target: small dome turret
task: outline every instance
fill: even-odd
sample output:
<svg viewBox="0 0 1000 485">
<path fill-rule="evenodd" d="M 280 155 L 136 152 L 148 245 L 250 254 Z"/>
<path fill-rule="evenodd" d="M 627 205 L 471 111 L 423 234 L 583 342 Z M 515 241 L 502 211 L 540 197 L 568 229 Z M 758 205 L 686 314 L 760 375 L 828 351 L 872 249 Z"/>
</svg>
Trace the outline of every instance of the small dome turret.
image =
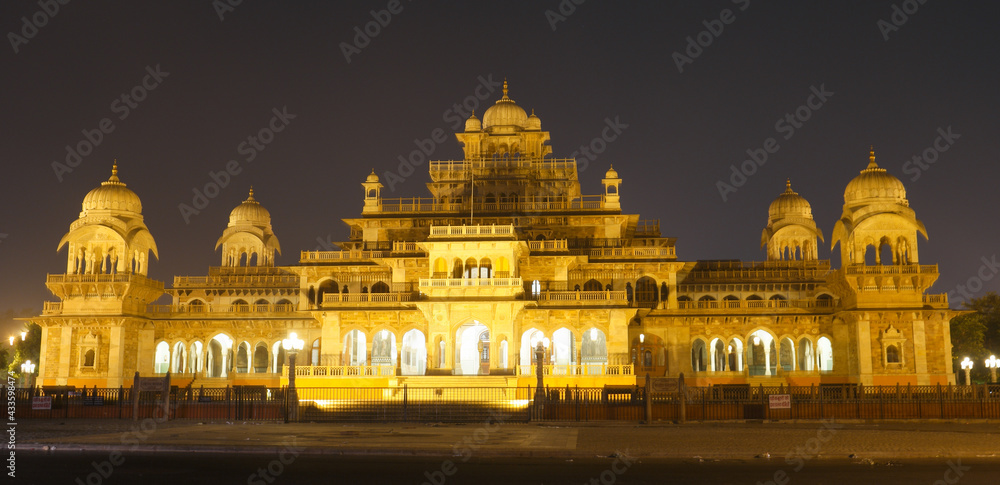
<svg viewBox="0 0 1000 485">
<path fill-rule="evenodd" d="M 537 131 L 541 131 L 541 123 L 539 118 L 535 115 L 533 109 L 531 113 L 528 117 L 525 123 L 524 127 L 526 130 Z"/>
<path fill-rule="evenodd" d="M 379 177 L 378 176 L 375 172 L 373 168 L 372 171 L 367 177 L 366 180 L 367 183 L 379 183 L 380 181 Z"/>
<path fill-rule="evenodd" d="M 847 185 L 844 195 L 845 204 L 851 205 L 876 199 L 884 199 L 891 202 L 897 202 L 907 207 L 905 188 L 900 180 L 887 172 L 884 168 L 879 167 L 875 160 L 873 147 L 870 151 L 870 161 L 867 167 Z"/>
<path fill-rule="evenodd" d="M 475 112 L 474 111 L 470 117 L 467 120 L 465 124 L 465 132 L 477 132 L 482 130 L 482 124 L 480 120 L 475 116 Z"/>
<path fill-rule="evenodd" d="M 251 186 L 248 198 L 231 211 L 229 225 L 230 227 L 242 224 L 269 226 L 271 220 L 269 211 L 265 208 L 257 201 L 255 200 L 253 188 Z"/>
<path fill-rule="evenodd" d="M 125 183 L 121 182 L 118 176 L 117 162 L 115 160 L 112 170 L 111 177 L 100 186 L 90 191 L 83 200 L 82 208 L 84 213 L 95 210 L 105 210 L 124 211 L 139 214 L 142 210 L 141 202 L 138 196 L 131 190 L 127 188 Z"/>
<path fill-rule="evenodd" d="M 769 208 L 769 222 L 782 218 L 789 218 L 794 217 L 808 219 L 812 219 L 811 207 L 807 200 L 791 189 L 790 179 L 786 181 L 786 188 L 785 192 L 779 195 L 771 204 Z"/>
</svg>

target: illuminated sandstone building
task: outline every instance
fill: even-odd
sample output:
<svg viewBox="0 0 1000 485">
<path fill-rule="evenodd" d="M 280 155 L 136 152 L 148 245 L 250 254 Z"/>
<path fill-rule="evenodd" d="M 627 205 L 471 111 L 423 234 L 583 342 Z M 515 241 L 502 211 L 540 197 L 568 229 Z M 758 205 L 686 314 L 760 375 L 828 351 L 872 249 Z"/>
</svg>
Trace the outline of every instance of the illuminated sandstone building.
<svg viewBox="0 0 1000 485">
<path fill-rule="evenodd" d="M 833 246 L 840 245 L 842 265 L 836 269 L 816 255 L 824 236 L 814 221 L 809 203 L 787 185 L 770 206 L 761 242 L 767 261 L 685 261 L 677 257 L 674 238 L 661 237 L 659 223 L 622 212 L 622 178 L 610 167 L 596 195 L 583 195 L 575 160 L 554 158 L 540 120 L 511 101 L 505 83 L 503 96 L 479 118 L 472 116 L 456 136 L 464 151 L 464 160 L 430 162 L 429 198 L 387 199 L 375 171 L 363 182 L 361 217 L 344 220 L 351 232 L 338 251 L 302 251 L 297 265 L 277 266 L 274 258 L 281 250 L 260 190 L 234 209 L 216 245 L 222 263 L 203 276 L 176 276 L 170 288 L 146 277 L 148 258 L 158 250 L 142 219 L 140 200 L 116 175 L 85 196 L 82 213 L 58 246 L 69 248 L 66 274 L 48 275 L 46 284 L 56 297 L 35 320 L 44 328 L 39 381 L 44 385 L 128 386 L 136 370 L 145 376 L 170 372 L 176 385 L 215 386 L 281 383 L 285 355 L 280 343 L 293 330 L 307 342 L 299 357 L 301 386 L 380 386 L 447 381 L 502 386 L 534 384 L 534 346 L 547 341 L 543 364 L 552 386 L 635 383 L 636 377 L 685 375 L 690 385 L 750 383 L 809 385 L 815 383 L 924 384 L 953 382 L 949 322 L 953 314 L 944 295 L 925 294 L 938 275 L 937 266 L 918 264 L 918 235 L 927 233 L 909 206 L 902 183 L 877 165 L 874 157 L 845 190 L 843 215 L 832 233 Z M 173 299 L 171 305 L 153 305 L 165 291 Z"/>
</svg>

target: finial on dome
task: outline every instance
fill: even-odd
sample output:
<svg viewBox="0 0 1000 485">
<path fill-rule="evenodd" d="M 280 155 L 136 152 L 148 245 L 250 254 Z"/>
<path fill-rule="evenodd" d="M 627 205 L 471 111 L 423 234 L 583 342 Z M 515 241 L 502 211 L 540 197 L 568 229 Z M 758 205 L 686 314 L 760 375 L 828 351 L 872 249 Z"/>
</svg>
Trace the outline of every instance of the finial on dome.
<svg viewBox="0 0 1000 485">
<path fill-rule="evenodd" d="M 113 163 L 112 172 L 110 178 L 103 184 L 121 184 L 118 174 L 117 159 L 114 159 Z"/>
<path fill-rule="evenodd" d="M 875 161 L 875 154 L 874 150 L 873 145 L 870 145 L 870 153 L 869 157 L 870 161 L 868 168 L 873 168 L 877 167 L 877 165 Z"/>
<path fill-rule="evenodd" d="M 794 193 L 791 187 L 790 178 L 786 179 L 786 193 Z"/>
<path fill-rule="evenodd" d="M 503 87 L 503 97 L 506 98 L 508 97 L 508 83 L 506 78 L 505 76 Z"/>
<path fill-rule="evenodd" d="M 252 185 L 251 184 L 249 191 L 248 199 L 244 202 L 256 202 L 254 196 L 254 190 Z"/>
</svg>

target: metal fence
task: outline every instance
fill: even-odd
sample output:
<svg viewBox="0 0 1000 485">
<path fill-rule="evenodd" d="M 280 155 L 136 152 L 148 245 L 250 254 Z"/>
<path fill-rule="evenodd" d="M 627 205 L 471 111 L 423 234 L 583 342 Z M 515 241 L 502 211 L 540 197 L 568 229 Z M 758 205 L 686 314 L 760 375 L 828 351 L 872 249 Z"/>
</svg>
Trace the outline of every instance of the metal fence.
<svg viewBox="0 0 1000 485">
<path fill-rule="evenodd" d="M 958 419 L 981 418 L 1000 419 L 1000 385 L 952 386 L 890 386 L 826 385 L 804 387 L 729 385 L 684 388 L 674 392 L 648 392 L 643 386 L 608 386 L 597 388 L 544 389 L 544 399 L 536 399 L 535 387 L 404 387 L 348 388 L 297 388 L 294 397 L 287 389 L 258 386 L 239 386 L 224 388 L 171 389 L 166 409 L 158 392 L 121 388 L 64 388 L 16 389 L 15 394 L 16 418 L 75 418 L 138 419 L 163 416 L 165 408 L 171 419 L 263 421 L 287 421 L 289 417 L 308 422 L 480 422 L 484 421 L 525 422 L 530 420 L 601 421 L 686 420 L 697 421 L 762 419 L 771 420 L 806 419 Z M 33 409 L 32 400 L 37 397 L 49 397 L 50 409 Z M 133 405 L 133 392 L 138 392 L 138 406 Z M 297 401 L 297 413 L 290 412 Z"/>
<path fill-rule="evenodd" d="M 752 387 L 748 385 L 723 385 L 707 387 L 693 387 L 672 393 L 647 393 L 645 387 L 547 389 L 544 404 L 532 406 L 532 420 L 569 420 L 574 421 L 615 420 L 690 420 L 695 421 L 756 419 L 777 420 L 800 419 L 960 419 L 981 418 L 1000 419 L 1000 385 L 954 386 L 874 386 L 844 385 Z"/>
<path fill-rule="evenodd" d="M 16 418 L 79 418 L 138 419 L 163 416 L 163 400 L 156 391 L 139 391 L 134 388 L 57 388 L 17 389 L 15 393 Z M 171 389 L 167 408 L 170 419 L 235 420 L 278 421 L 286 419 L 286 409 L 285 390 L 281 388 L 268 388 L 261 386 L 237 386 L 226 388 Z M 139 392 L 137 407 L 133 405 L 133 392 Z M 49 398 L 40 404 L 35 398 Z"/>
</svg>

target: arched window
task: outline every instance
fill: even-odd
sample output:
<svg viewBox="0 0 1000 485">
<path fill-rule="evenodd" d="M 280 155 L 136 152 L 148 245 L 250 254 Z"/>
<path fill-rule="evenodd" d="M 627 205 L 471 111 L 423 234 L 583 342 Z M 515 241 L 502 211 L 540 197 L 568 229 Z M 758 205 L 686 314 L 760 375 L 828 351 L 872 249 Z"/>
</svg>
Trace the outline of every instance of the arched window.
<svg viewBox="0 0 1000 485">
<path fill-rule="evenodd" d="M 245 312 L 249 311 L 249 305 L 247 301 L 240 299 L 233 301 L 231 306 L 230 311 L 235 312 Z"/>
<path fill-rule="evenodd" d="M 390 288 L 386 283 L 379 281 L 372 285 L 371 293 L 389 293 Z"/>
<path fill-rule="evenodd" d="M 479 278 L 492 278 L 492 261 L 488 258 L 483 258 L 479 263 Z"/>
<path fill-rule="evenodd" d="M 693 343 L 691 352 L 692 364 L 692 370 L 696 372 L 703 372 L 707 370 L 707 349 L 704 341 L 700 339 L 696 339 Z"/>
<path fill-rule="evenodd" d="M 583 288 L 584 291 L 601 291 L 603 286 L 601 282 L 595 279 L 591 279 L 584 283 Z"/>
<path fill-rule="evenodd" d="M 795 362 L 794 351 L 794 344 L 792 340 L 787 337 L 781 340 L 779 352 L 779 363 L 782 370 L 786 372 L 793 371 Z"/>
<path fill-rule="evenodd" d="M 479 278 L 479 270 L 477 262 L 475 258 L 468 258 L 465 263 L 465 269 L 464 278 Z"/>
<path fill-rule="evenodd" d="M 531 284 L 531 293 L 532 297 L 537 298 L 540 296 L 541 287 L 540 285 L 540 281 L 538 280 L 534 280 Z"/>
<path fill-rule="evenodd" d="M 236 354 L 236 362 L 235 367 L 237 373 L 247 373 L 249 368 L 249 344 L 243 343 L 239 345 L 238 350 Z"/>
<path fill-rule="evenodd" d="M 198 299 L 194 299 L 189 302 L 188 307 L 191 312 L 198 312 L 196 313 L 204 312 L 205 308 L 205 304 L 202 300 Z"/>
<path fill-rule="evenodd" d="M 253 358 L 253 369 L 255 373 L 266 373 L 268 370 L 268 353 L 266 344 L 259 342 L 254 349 Z"/>
<path fill-rule="evenodd" d="M 433 278 L 445 278 L 447 274 L 447 263 L 444 258 L 439 258 L 435 260 L 433 274 Z"/>
<path fill-rule="evenodd" d="M 316 366 L 320 365 L 320 339 L 318 338 L 313 341 L 311 348 L 310 354 L 309 365 Z"/>
<path fill-rule="evenodd" d="M 812 342 L 804 337 L 799 341 L 798 350 L 798 370 L 809 371 L 814 371 L 814 355 Z"/>
<path fill-rule="evenodd" d="M 92 368 L 95 367 L 95 351 L 92 349 L 87 350 L 84 358 L 84 362 L 83 366 Z"/>
<path fill-rule="evenodd" d="M 316 299 L 316 304 L 321 305 L 324 299 L 324 295 L 329 293 L 334 294 L 338 293 L 339 286 L 337 282 L 332 280 L 325 280 L 319 287 Z"/>
<path fill-rule="evenodd" d="M 154 369 L 154 373 L 161 374 L 168 372 L 170 360 L 169 343 L 160 341 L 157 345 L 155 352 Z"/>
<path fill-rule="evenodd" d="M 641 277 L 636 283 L 635 301 L 638 307 L 643 308 L 655 308 L 659 300 L 657 283 L 656 284 L 654 279 L 649 277 Z"/>
<path fill-rule="evenodd" d="M 895 345 L 890 345 L 886 347 L 886 362 L 889 364 L 900 364 L 900 357 L 898 347 Z"/>
<path fill-rule="evenodd" d="M 661 282 L 660 293 L 660 301 L 667 301 L 669 294 L 669 292 L 668 287 L 666 282 Z"/>
<path fill-rule="evenodd" d="M 817 360 L 818 370 L 823 371 L 833 371 L 833 366 L 832 343 L 826 336 L 819 338 L 817 342 Z"/>
</svg>

